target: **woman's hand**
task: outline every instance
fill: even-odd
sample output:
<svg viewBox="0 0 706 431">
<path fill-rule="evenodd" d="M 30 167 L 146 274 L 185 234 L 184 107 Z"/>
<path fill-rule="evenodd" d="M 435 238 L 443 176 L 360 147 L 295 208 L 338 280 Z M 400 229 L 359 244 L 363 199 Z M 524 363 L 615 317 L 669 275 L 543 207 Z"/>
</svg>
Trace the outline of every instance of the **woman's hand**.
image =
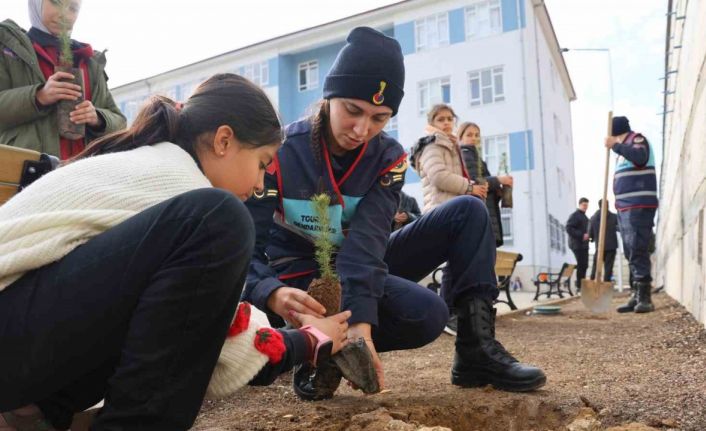
<svg viewBox="0 0 706 431">
<path fill-rule="evenodd" d="M 275 290 L 268 299 L 267 305 L 270 310 L 289 322 L 291 317 L 290 311 L 305 315 L 310 315 L 319 318 L 323 318 L 326 312 L 325 308 L 306 292 L 302 290 L 295 288 L 284 286 Z"/>
<path fill-rule="evenodd" d="M 478 197 L 484 200 L 487 198 L 488 187 L 488 183 L 482 184 L 484 185 L 475 184 L 472 186 L 472 190 L 470 194 Z"/>
<path fill-rule="evenodd" d="M 99 118 L 96 110 L 94 106 L 91 101 L 86 100 L 77 105 L 74 110 L 70 114 L 70 119 L 73 123 L 78 124 L 86 124 L 92 127 L 96 127 L 101 125 L 101 122 Z"/>
<path fill-rule="evenodd" d="M 320 318 L 291 311 L 290 316 L 292 320 L 301 326 L 311 325 L 328 336 L 333 342 L 332 355 L 339 351 L 348 344 L 348 337 L 347 332 L 349 328 L 347 321 L 351 317 L 351 312 L 347 310 L 326 318 Z M 313 341 L 312 345 L 317 344 Z"/>
<path fill-rule="evenodd" d="M 503 175 L 497 177 L 498 180 L 502 185 L 512 187 L 513 185 L 513 177 L 509 175 Z"/>
<path fill-rule="evenodd" d="M 43 106 L 49 106 L 54 104 L 60 100 L 67 100 L 74 101 L 81 97 L 81 87 L 71 82 L 65 82 L 61 80 L 69 80 L 73 81 L 75 75 L 65 72 L 56 72 L 48 78 L 43 87 L 37 91 L 35 98 L 38 103 Z"/>
<path fill-rule="evenodd" d="M 376 371 L 380 390 L 384 390 L 384 372 L 383 365 L 372 341 L 371 328 L 370 324 L 361 322 L 351 325 L 348 330 L 348 339 L 352 341 L 358 340 L 360 338 L 364 339 L 371 354 L 373 361 L 373 365 Z"/>
</svg>

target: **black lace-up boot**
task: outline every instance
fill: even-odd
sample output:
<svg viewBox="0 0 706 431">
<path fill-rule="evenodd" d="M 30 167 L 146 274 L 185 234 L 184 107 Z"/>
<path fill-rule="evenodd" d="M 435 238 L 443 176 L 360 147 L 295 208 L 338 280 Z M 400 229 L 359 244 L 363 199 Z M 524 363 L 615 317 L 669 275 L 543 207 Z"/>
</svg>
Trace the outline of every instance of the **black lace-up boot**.
<svg viewBox="0 0 706 431">
<path fill-rule="evenodd" d="M 330 359 L 317 369 L 306 363 L 294 368 L 293 383 L 293 387 L 294 391 L 299 398 L 309 401 L 315 401 L 332 398 L 340 383 L 342 378 L 342 374 L 340 370 L 333 361 L 334 360 Z"/>
<path fill-rule="evenodd" d="M 496 312 L 490 300 L 475 298 L 466 298 L 458 308 L 458 334 L 456 340 L 456 350 L 452 372 L 452 384 L 464 387 L 477 387 L 489 384 L 500 390 L 522 392 L 538 389 L 546 383 L 546 377 L 542 370 L 536 367 L 520 363 L 495 339 L 495 320 Z"/>
<path fill-rule="evenodd" d="M 635 282 L 635 285 L 637 293 L 637 303 L 634 309 L 635 313 L 645 313 L 654 311 L 654 306 L 651 300 L 651 282 Z"/>
<path fill-rule="evenodd" d="M 630 286 L 631 295 L 627 303 L 620 306 L 616 309 L 617 312 L 622 313 L 633 312 L 637 303 L 637 294 L 636 289 L 633 282 Z"/>
</svg>

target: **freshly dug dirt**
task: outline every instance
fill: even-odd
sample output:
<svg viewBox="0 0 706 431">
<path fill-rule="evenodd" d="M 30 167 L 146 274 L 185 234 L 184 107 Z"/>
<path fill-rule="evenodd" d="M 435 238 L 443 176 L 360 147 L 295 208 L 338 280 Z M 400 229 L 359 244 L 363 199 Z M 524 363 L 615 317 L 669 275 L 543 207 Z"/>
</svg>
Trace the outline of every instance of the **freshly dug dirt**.
<svg viewBox="0 0 706 431">
<path fill-rule="evenodd" d="M 421 349 L 382 354 L 388 391 L 369 397 L 342 384 L 334 399 L 321 402 L 302 402 L 294 395 L 291 386 L 291 374 L 285 374 L 269 387 L 248 387 L 228 399 L 205 403 L 194 430 L 343 430 L 358 431 L 435 429 L 509 431 L 534 430 L 674 430 L 706 431 L 706 331 L 677 303 L 664 294 L 655 295 L 656 312 L 646 314 L 611 314 L 607 317 L 590 315 L 576 299 L 562 304 L 562 314 L 555 316 L 512 314 L 498 318 L 497 336 L 518 359 L 542 366 L 548 377 L 548 384 L 536 393 L 516 394 L 497 391 L 490 388 L 463 389 L 450 385 L 450 367 L 454 352 L 453 338 L 445 334 L 433 343 Z M 626 298 L 615 298 L 615 305 L 622 303 Z"/>
<path fill-rule="evenodd" d="M 341 300 L 341 295 L 342 291 L 340 283 L 328 282 L 327 280 L 317 278 L 312 280 L 307 290 L 307 293 L 320 303 L 326 310 L 326 316 L 330 316 L 339 312 Z"/>
</svg>

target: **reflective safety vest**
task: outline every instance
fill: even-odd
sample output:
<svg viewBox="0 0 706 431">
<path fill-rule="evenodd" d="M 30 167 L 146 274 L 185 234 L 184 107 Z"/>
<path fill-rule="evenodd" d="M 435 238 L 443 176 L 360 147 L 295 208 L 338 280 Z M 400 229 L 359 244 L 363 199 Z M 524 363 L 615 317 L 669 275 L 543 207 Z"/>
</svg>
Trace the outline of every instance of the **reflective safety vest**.
<svg viewBox="0 0 706 431">
<path fill-rule="evenodd" d="M 642 138 L 649 151 L 649 156 L 647 164 L 640 167 L 620 154 L 617 159 L 613 187 L 616 202 L 615 205 L 617 210 L 622 211 L 637 208 L 658 208 L 658 203 L 657 182 L 655 169 L 654 154 L 645 138 L 639 134 L 631 132 L 623 143 L 632 146 L 636 139 Z"/>
</svg>

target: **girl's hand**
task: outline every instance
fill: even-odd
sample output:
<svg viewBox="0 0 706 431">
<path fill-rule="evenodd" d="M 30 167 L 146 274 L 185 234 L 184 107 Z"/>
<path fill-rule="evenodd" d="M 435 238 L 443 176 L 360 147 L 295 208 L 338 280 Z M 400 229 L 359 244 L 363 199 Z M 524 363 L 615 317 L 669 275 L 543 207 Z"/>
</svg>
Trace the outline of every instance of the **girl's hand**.
<svg viewBox="0 0 706 431">
<path fill-rule="evenodd" d="M 98 127 L 101 123 L 96 110 L 94 106 L 91 101 L 86 100 L 77 105 L 74 110 L 70 114 L 70 119 L 73 123 L 78 124 L 86 124 L 92 127 Z"/>
<path fill-rule="evenodd" d="M 292 320 L 301 326 L 310 325 L 327 335 L 333 342 L 332 355 L 339 351 L 348 344 L 348 338 L 347 334 L 348 328 L 347 320 L 351 317 L 351 312 L 347 310 L 326 318 L 318 318 L 311 315 L 301 314 L 294 311 L 289 312 Z M 314 341 L 312 345 L 317 345 Z"/>
<path fill-rule="evenodd" d="M 503 175 L 497 177 L 498 181 L 503 185 L 511 187 L 513 186 L 513 177 L 509 175 Z"/>
<path fill-rule="evenodd" d="M 81 95 L 81 87 L 71 82 L 65 82 L 61 80 L 73 80 L 75 75 L 65 72 L 56 72 L 48 78 L 42 89 L 38 90 L 35 97 L 38 103 L 43 106 L 49 106 L 54 104 L 60 100 L 68 100 L 73 101 L 78 99 Z"/>
<path fill-rule="evenodd" d="M 291 321 L 291 316 L 290 311 L 305 315 L 310 315 L 319 318 L 323 318 L 326 312 L 325 308 L 306 292 L 302 290 L 295 288 L 284 286 L 275 290 L 268 298 L 267 305 L 269 309 L 287 321 Z"/>
<path fill-rule="evenodd" d="M 481 185 L 475 184 L 472 186 L 472 190 L 471 195 L 477 196 L 483 200 L 487 199 L 488 186 L 487 182 L 486 184 Z"/>
<path fill-rule="evenodd" d="M 360 322 L 362 323 L 357 323 L 350 326 L 348 332 L 348 336 L 349 340 L 357 340 L 360 338 L 364 339 L 373 359 L 373 363 L 378 379 L 380 390 L 384 390 L 384 372 L 383 365 L 376 350 L 371 337 L 371 324 Z"/>
</svg>

